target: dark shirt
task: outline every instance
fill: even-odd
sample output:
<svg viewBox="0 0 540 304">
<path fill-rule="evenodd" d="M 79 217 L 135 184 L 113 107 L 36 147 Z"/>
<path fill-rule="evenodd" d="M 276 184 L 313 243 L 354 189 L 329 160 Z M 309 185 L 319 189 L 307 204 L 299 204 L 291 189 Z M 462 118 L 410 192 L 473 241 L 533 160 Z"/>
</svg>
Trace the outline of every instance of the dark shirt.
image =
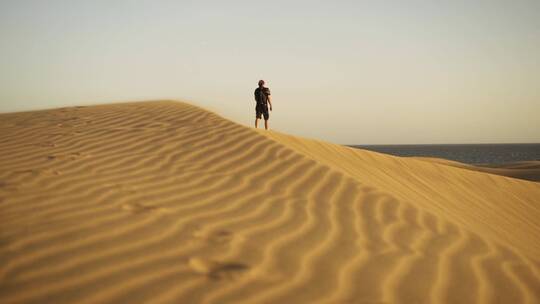
<svg viewBox="0 0 540 304">
<path fill-rule="evenodd" d="M 257 87 L 259 88 L 255 89 L 254 94 L 255 99 L 258 105 L 262 105 L 267 106 L 268 100 L 268 96 L 271 95 L 270 90 L 269 88 L 263 87 Z"/>
</svg>

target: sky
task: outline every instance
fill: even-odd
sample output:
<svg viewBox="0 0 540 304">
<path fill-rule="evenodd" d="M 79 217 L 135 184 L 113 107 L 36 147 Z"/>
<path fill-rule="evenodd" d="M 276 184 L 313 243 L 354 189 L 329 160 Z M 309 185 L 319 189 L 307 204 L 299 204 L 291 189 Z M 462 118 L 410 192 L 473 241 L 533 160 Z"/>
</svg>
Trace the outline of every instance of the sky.
<svg viewBox="0 0 540 304">
<path fill-rule="evenodd" d="M 255 115 L 253 93 L 259 79 L 265 79 L 272 93 L 273 110 L 270 114 L 270 128 L 281 132 L 343 144 L 407 144 L 540 142 L 540 0 L 506 0 L 316 1 L 222 1 L 188 0 L 164 1 L 0 0 L 0 112 L 6 112 L 140 100 L 174 99 L 186 101 L 204 107 L 238 123 L 252 127 Z"/>
</svg>

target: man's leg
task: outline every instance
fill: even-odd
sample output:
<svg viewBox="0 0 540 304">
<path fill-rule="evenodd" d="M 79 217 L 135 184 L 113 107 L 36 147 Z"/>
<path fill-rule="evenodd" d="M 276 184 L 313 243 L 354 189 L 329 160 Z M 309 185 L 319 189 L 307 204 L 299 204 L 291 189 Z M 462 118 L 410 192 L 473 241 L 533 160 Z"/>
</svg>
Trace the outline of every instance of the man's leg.
<svg viewBox="0 0 540 304">
<path fill-rule="evenodd" d="M 268 108 L 265 108 L 265 111 L 263 113 L 265 124 L 265 130 L 268 130 L 268 123 L 269 117 Z"/>
<path fill-rule="evenodd" d="M 255 121 L 255 128 L 258 128 L 259 118 L 256 118 Z"/>
</svg>

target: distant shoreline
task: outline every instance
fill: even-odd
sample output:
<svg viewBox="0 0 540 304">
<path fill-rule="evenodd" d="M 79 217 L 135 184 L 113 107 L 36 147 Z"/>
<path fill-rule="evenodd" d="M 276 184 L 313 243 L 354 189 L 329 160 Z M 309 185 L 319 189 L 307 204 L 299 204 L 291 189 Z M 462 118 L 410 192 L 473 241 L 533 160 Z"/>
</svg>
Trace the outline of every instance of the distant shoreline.
<svg viewBox="0 0 540 304">
<path fill-rule="evenodd" d="M 480 145 L 478 146 L 495 145 L 540 145 L 540 143 L 447 143 L 443 144 L 373 144 L 351 145 L 346 145 L 344 146 L 353 147 L 369 147 L 373 146 L 377 147 L 386 146 L 392 147 L 403 146 L 473 146 Z"/>
<path fill-rule="evenodd" d="M 540 161 L 540 143 L 519 143 L 505 144 L 497 143 L 495 144 L 422 144 L 388 145 L 349 145 L 349 147 L 368 150 L 376 152 L 405 157 L 428 157 L 441 158 L 468 164 L 479 165 L 492 165 L 503 164 L 526 161 Z"/>
</svg>

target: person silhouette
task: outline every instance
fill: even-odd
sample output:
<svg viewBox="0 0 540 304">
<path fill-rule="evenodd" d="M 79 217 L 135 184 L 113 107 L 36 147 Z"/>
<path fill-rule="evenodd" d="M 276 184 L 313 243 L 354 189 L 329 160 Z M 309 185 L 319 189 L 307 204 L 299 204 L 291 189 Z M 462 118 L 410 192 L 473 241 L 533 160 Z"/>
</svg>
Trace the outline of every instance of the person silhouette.
<svg viewBox="0 0 540 304">
<path fill-rule="evenodd" d="M 255 89 L 254 94 L 255 99 L 256 103 L 256 111 L 255 128 L 258 128 L 259 119 L 263 116 L 265 121 L 265 129 L 268 130 L 269 111 L 268 110 L 272 111 L 271 94 L 269 88 L 265 87 L 265 80 L 259 80 L 258 84 L 258 88 Z"/>
</svg>

